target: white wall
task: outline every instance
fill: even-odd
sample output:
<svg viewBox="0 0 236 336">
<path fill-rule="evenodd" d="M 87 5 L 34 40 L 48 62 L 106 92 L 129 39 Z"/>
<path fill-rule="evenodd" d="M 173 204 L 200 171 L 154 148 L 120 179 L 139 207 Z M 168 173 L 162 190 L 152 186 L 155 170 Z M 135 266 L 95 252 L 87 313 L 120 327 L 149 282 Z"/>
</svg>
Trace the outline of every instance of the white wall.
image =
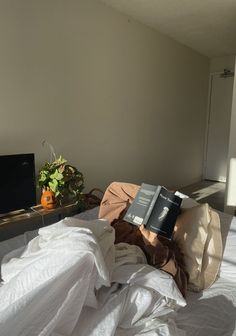
<svg viewBox="0 0 236 336">
<path fill-rule="evenodd" d="M 232 97 L 232 102 L 231 119 L 229 137 L 229 146 L 228 151 L 227 170 L 226 189 L 225 196 L 225 204 L 224 211 L 233 214 L 236 204 L 236 125 L 236 87 L 235 76 L 234 78 L 234 83 Z M 223 72 L 224 69 L 230 70 L 235 72 L 235 63 L 236 59 L 235 55 L 230 55 L 232 56 L 227 56 L 214 58 L 210 60 L 210 73 L 219 72 Z"/>
<path fill-rule="evenodd" d="M 232 70 L 233 72 L 235 65 L 235 55 L 229 55 L 231 56 L 216 57 L 211 59 L 210 62 L 210 71 L 211 73 L 218 72 L 222 72 L 225 70 L 223 69 Z"/>
<path fill-rule="evenodd" d="M 216 89 L 213 83 L 216 79 L 217 74 L 222 73 L 226 70 L 234 71 L 235 61 L 235 55 L 230 55 L 232 56 L 227 56 L 212 58 L 210 62 L 209 89 L 208 90 L 209 95 L 208 100 L 208 110 L 206 123 L 207 125 L 206 132 L 205 155 L 204 178 L 209 178 L 209 173 L 214 175 L 213 171 L 218 174 L 218 178 L 222 179 L 227 178 L 225 170 L 227 165 L 227 157 L 228 153 L 227 150 L 224 156 L 225 161 L 220 164 L 216 162 L 212 162 L 208 161 L 213 158 L 214 154 L 213 154 L 215 149 L 217 151 L 217 144 L 214 150 L 212 147 L 208 148 L 208 140 L 209 132 L 213 132 L 212 126 L 214 122 L 210 123 L 210 109 L 212 106 L 211 102 L 212 96 L 217 95 L 216 91 L 212 92 L 213 86 L 215 91 Z M 222 146 L 228 150 L 229 128 L 230 126 L 229 123 L 220 141 Z M 230 96 L 230 100 L 226 105 L 229 107 L 225 116 L 225 120 L 224 127 L 227 120 L 230 124 L 231 109 L 231 105 L 230 107 L 232 96 L 232 92 L 228 92 L 228 96 Z M 219 134 L 220 129 L 218 129 L 214 135 Z M 207 158 L 207 151 L 210 150 L 209 156 Z M 217 125 L 221 127 L 222 129 L 223 125 Z M 227 99 L 225 95 L 223 99 Z M 216 100 L 213 104 L 216 104 Z M 231 84 L 232 77 L 230 81 Z M 207 128 L 210 127 L 210 129 Z"/>
<path fill-rule="evenodd" d="M 138 183 L 143 181 L 164 184 L 170 187 L 179 187 L 195 182 L 201 178 L 203 158 L 209 62 L 207 58 L 176 42 L 94 0 L 42 0 L 38 1 L 26 0 L 0 0 L 0 43 L 1 47 L 0 60 L 0 154 L 27 152 L 35 152 L 37 168 L 45 161 L 49 159 L 49 151 L 40 144 L 45 139 L 55 147 L 57 155 L 61 154 L 73 164 L 78 166 L 85 176 L 87 190 L 95 186 L 103 188 L 113 180 L 123 180 Z"/>
</svg>

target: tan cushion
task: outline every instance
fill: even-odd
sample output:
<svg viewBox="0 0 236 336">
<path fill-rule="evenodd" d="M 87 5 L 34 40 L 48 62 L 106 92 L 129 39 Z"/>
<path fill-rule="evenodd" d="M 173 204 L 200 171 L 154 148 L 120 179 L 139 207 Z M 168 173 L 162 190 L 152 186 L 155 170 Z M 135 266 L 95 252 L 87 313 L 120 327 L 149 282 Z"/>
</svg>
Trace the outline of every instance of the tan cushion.
<svg viewBox="0 0 236 336">
<path fill-rule="evenodd" d="M 187 270 L 189 274 L 189 289 L 191 290 L 198 291 L 210 287 L 216 279 L 219 271 L 223 251 L 219 215 L 205 203 L 193 207 L 189 209 L 184 210 L 178 218 L 175 227 L 174 238 L 179 244 L 183 252 Z"/>
</svg>

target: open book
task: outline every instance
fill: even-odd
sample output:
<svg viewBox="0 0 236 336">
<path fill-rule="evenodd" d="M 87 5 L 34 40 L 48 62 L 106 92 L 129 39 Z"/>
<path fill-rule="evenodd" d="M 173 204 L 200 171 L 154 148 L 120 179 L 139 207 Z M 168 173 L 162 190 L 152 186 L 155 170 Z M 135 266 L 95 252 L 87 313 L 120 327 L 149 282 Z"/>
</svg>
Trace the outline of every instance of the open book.
<svg viewBox="0 0 236 336">
<path fill-rule="evenodd" d="M 135 225 L 139 225 L 144 224 L 147 229 L 151 231 L 159 234 L 169 239 L 171 239 L 177 217 L 180 211 L 180 207 L 182 199 L 173 192 L 169 191 L 163 186 L 156 186 L 143 183 L 140 188 L 133 202 L 128 209 L 123 219 L 130 223 Z"/>
</svg>

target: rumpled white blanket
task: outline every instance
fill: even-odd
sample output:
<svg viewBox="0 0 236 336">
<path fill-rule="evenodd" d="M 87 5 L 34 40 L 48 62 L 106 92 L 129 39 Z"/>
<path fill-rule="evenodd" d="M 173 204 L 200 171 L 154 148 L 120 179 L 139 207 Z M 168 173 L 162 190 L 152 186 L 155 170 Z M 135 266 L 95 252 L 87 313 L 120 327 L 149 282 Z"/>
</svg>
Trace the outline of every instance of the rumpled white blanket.
<svg viewBox="0 0 236 336">
<path fill-rule="evenodd" d="M 138 247 L 125 244 L 114 245 L 114 231 L 107 221 L 103 220 L 84 221 L 74 218 L 67 218 L 57 223 L 39 230 L 39 235 L 30 242 L 22 255 L 7 261 L 2 265 L 2 276 L 5 282 L 0 288 L 0 336 L 67 336 L 71 335 L 75 336 L 148 335 L 182 335 L 181 331 L 176 328 L 173 315 L 178 307 L 185 305 L 185 301 L 179 291 L 171 276 L 146 264 L 145 256 Z"/>
</svg>

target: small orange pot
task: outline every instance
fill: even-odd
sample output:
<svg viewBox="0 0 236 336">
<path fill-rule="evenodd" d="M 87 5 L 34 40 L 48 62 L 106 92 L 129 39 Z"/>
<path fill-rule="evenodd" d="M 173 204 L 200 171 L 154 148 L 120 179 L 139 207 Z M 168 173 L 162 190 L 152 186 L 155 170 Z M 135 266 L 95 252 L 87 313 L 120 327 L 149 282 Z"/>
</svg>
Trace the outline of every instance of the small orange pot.
<svg viewBox="0 0 236 336">
<path fill-rule="evenodd" d="M 54 192 L 46 190 L 42 192 L 41 201 L 41 205 L 42 205 L 44 209 L 54 209 L 56 206 L 56 200 Z"/>
</svg>

